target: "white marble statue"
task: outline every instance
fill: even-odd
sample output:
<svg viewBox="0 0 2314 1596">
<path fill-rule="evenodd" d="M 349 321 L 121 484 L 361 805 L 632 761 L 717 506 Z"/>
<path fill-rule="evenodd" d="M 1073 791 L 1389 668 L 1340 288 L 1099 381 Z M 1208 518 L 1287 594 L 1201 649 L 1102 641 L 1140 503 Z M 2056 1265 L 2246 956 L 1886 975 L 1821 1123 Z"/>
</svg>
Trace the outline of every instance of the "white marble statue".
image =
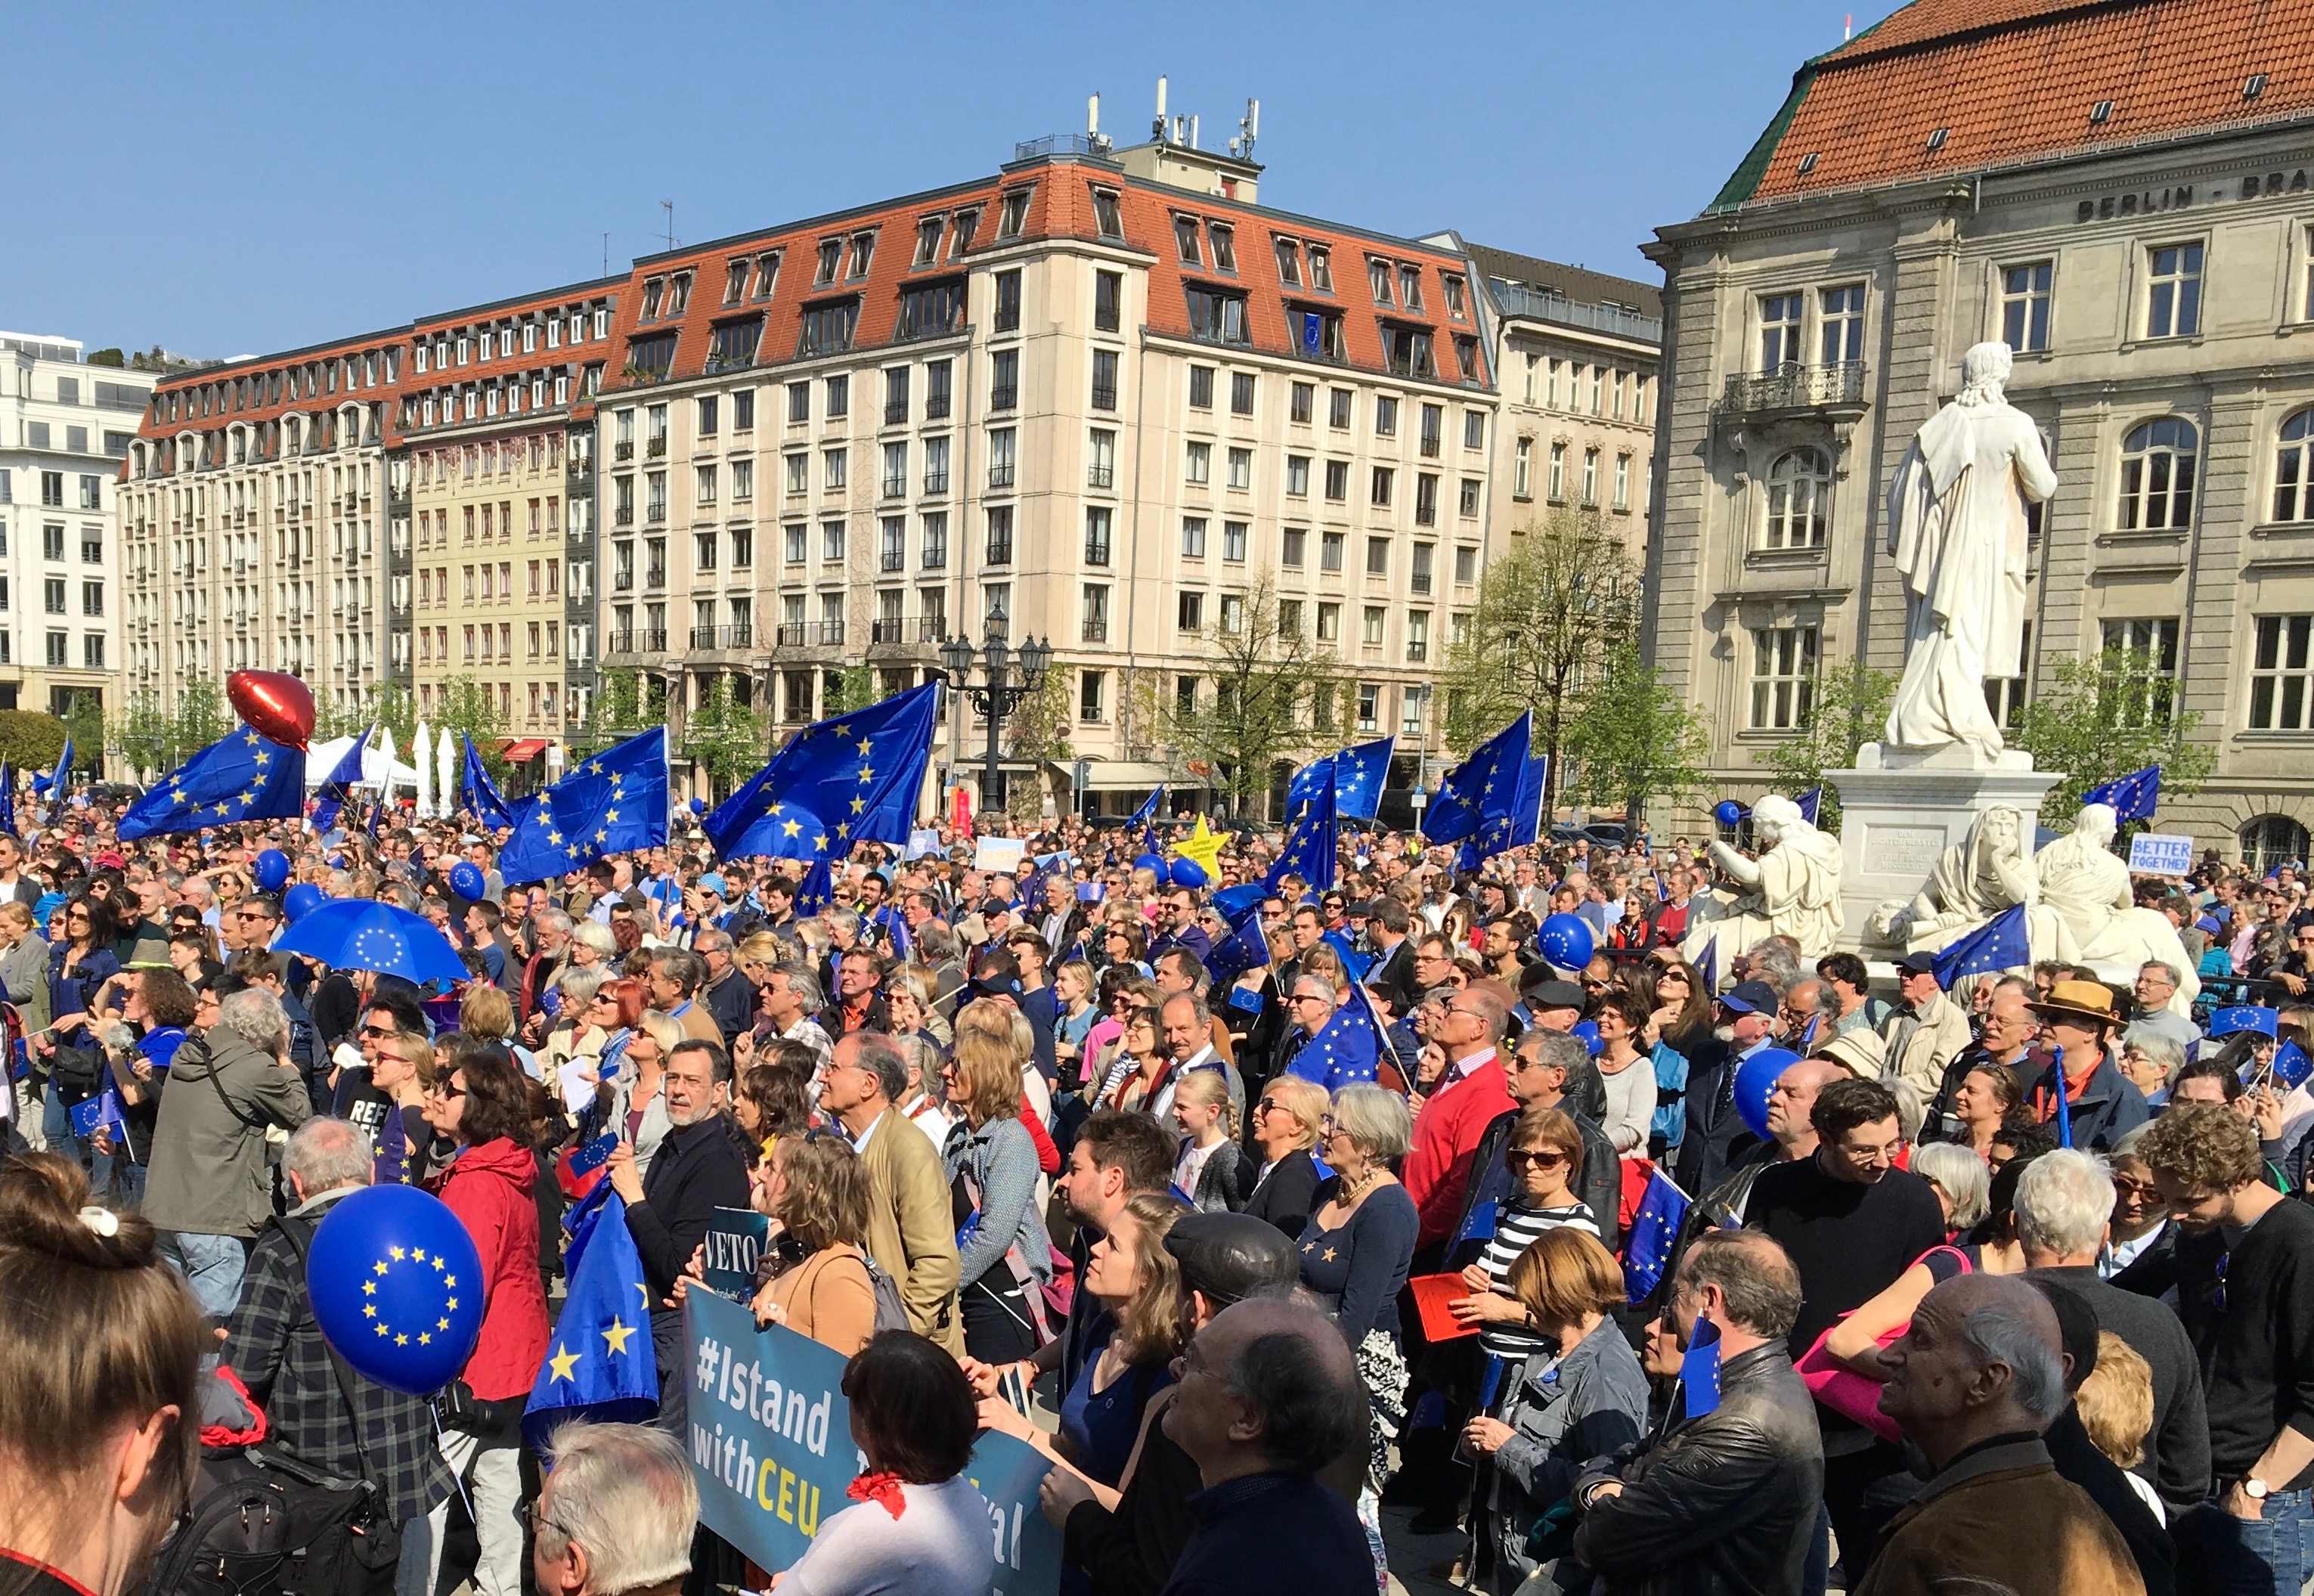
<svg viewBox="0 0 2314 1596">
<path fill-rule="evenodd" d="M 2033 420 L 2006 401 L 2002 387 L 2011 369 L 2011 352 L 2004 343 L 1986 341 L 1965 351 L 1961 392 L 1922 427 L 1898 465 L 1887 504 L 1888 546 L 1903 580 L 1907 604 L 1904 671 L 1885 728 L 1886 745 L 1918 751 L 1962 743 L 1989 763 L 2001 753 L 2004 739 L 1984 701 L 1984 682 L 2021 675 L 2020 650 L 2028 565 L 2026 503 L 2047 500 L 2057 483 Z"/>
<path fill-rule="evenodd" d="M 2110 850 L 2118 824 L 2115 808 L 2103 803 L 2083 807 L 2071 831 L 2044 846 L 2036 856 L 2041 903 L 2027 914 L 2033 958 L 2111 966 L 2115 975 L 2131 980 L 2142 963 L 2157 960 L 2169 964 L 2182 976 L 2170 1007 L 2180 1014 L 2188 1013 L 2200 985 L 2195 968 L 2168 918 L 2158 911 L 2134 906 L 2128 866 Z"/>
<path fill-rule="evenodd" d="M 1833 952 L 1839 944 L 1842 924 L 1841 896 L 1842 862 L 1839 839 L 1816 830 L 1790 798 L 1771 795 L 1759 800 L 1752 811 L 1753 833 L 1763 851 L 1752 860 L 1719 840 L 1710 842 L 1709 853 L 1721 870 L 1743 886 L 1740 893 L 1716 892 L 1695 899 L 1683 951 L 1691 959 L 1716 938 L 1721 964 L 1771 935 L 1788 935 L 1797 940 L 1803 958 L 1812 960 Z"/>
<path fill-rule="evenodd" d="M 1872 915 L 1869 928 L 1878 942 L 1907 950 L 1937 949 L 2012 906 L 2036 904 L 2040 895 L 2038 875 L 2031 847 L 2032 830 L 2017 807 L 1996 804 L 1979 816 L 1961 842 L 1946 850 L 1921 892 L 1908 902 L 1884 903 Z"/>
</svg>

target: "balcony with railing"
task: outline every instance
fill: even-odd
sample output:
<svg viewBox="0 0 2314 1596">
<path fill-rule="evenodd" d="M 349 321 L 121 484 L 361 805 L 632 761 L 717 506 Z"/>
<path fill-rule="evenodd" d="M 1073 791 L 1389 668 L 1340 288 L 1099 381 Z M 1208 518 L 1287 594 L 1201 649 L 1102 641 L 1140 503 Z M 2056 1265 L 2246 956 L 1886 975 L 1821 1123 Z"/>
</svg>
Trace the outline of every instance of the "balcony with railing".
<svg viewBox="0 0 2314 1596">
<path fill-rule="evenodd" d="M 842 647 L 845 639 L 845 622 L 839 620 L 824 620 L 817 624 L 817 643 L 822 647 Z"/>
<path fill-rule="evenodd" d="M 1106 644 L 1108 635 L 1108 623 L 1105 618 L 1088 618 L 1082 622 L 1081 632 L 1081 641 L 1089 644 Z"/>
<path fill-rule="evenodd" d="M 1662 318 L 1646 315 L 1621 306 L 1575 302 L 1560 295 L 1544 293 L 1496 278 L 1489 285 L 1506 317 L 1532 317 L 1655 344 L 1663 342 Z"/>
<path fill-rule="evenodd" d="M 792 622 L 780 624 L 774 630 L 774 643 L 781 648 L 798 648 L 805 646 L 811 627 L 807 622 Z"/>
<path fill-rule="evenodd" d="M 690 648 L 695 651 L 744 650 L 754 647 L 752 624 L 737 623 L 720 626 L 695 626 L 690 630 Z"/>
<path fill-rule="evenodd" d="M 1860 361 L 1822 365 L 1787 364 L 1771 372 L 1729 374 L 1714 412 L 1723 418 L 1813 412 L 1854 419 L 1867 407 L 1866 368 Z"/>
<path fill-rule="evenodd" d="M 622 440 L 614 444 L 614 460 L 621 462 L 631 461 L 634 454 L 634 445 L 632 440 Z"/>
</svg>

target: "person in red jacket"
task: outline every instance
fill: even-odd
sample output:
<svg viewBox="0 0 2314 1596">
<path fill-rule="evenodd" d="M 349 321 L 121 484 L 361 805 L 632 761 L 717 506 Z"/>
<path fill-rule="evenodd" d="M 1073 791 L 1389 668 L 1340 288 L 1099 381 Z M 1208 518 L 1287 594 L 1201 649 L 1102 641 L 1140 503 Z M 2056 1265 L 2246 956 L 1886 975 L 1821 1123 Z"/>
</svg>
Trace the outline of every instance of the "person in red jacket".
<svg viewBox="0 0 2314 1596">
<path fill-rule="evenodd" d="M 1429 1035 L 1444 1047 L 1448 1066 L 1416 1119 L 1413 1146 L 1403 1166 L 1402 1181 L 1421 1218 L 1415 1261 L 1417 1273 L 1426 1272 L 1425 1257 L 1450 1239 L 1459 1219 L 1477 1148 L 1494 1118 L 1516 1107 L 1497 1048 L 1508 1024 L 1507 1008 L 1498 994 L 1481 983 L 1459 992 L 1442 1010 Z"/>
<path fill-rule="evenodd" d="M 481 1257 L 484 1316 L 476 1345 L 459 1380 L 442 1398 L 440 1451 L 471 1497 L 481 1555 L 473 1581 L 480 1596 L 521 1596 L 524 1550 L 520 1460 L 522 1414 L 548 1345 L 550 1327 L 538 1261 L 539 1212 L 534 1188 L 536 1170 L 521 1075 L 499 1051 L 459 1037 L 452 1043 L 448 1070 L 428 1087 L 425 1110 L 429 1124 L 458 1142 L 458 1152 L 428 1185 L 464 1224 Z M 426 1525 L 428 1566 L 438 1574 L 447 1502 L 435 1509 Z"/>
</svg>

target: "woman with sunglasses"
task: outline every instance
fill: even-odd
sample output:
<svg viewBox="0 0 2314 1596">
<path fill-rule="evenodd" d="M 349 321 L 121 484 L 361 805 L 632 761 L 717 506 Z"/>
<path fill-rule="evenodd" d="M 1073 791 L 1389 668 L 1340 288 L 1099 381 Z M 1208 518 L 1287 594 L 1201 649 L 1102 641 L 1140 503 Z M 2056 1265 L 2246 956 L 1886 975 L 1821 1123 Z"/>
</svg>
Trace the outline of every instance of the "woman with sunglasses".
<svg viewBox="0 0 2314 1596">
<path fill-rule="evenodd" d="M 1652 979 L 1652 1023 L 1658 1042 L 1691 1059 L 1712 1037 L 1712 1002 L 1700 974 L 1694 966 L 1672 953 L 1663 952 L 1651 956 L 1643 973 Z"/>
<path fill-rule="evenodd" d="M 1462 1279 L 1474 1293 L 1450 1305 L 1459 1323 L 1480 1327 L 1480 1350 L 1493 1355 L 1522 1359 L 1543 1347 L 1542 1340 L 1509 1284 L 1513 1264 L 1536 1239 L 1552 1230 L 1570 1226 L 1596 1238 L 1600 1234 L 1595 1214 L 1576 1194 L 1584 1171 L 1585 1148 L 1580 1128 L 1570 1115 L 1559 1108 L 1537 1107 L 1524 1110 L 1512 1126 L 1503 1160 L 1515 1183 L 1510 1200 L 1497 1211 L 1495 1231 L 1477 1260 L 1462 1270 Z"/>
<path fill-rule="evenodd" d="M 113 949 L 113 918 L 102 899 L 80 892 L 62 907 L 62 939 L 50 944 L 49 983 L 51 1021 L 49 1033 L 33 1040 L 34 1050 L 53 1063 L 43 1127 L 50 1146 L 82 1152 L 82 1140 L 71 1133 L 68 1110 L 98 1093 L 104 1062 L 96 1044 L 89 1005 L 120 968 Z M 101 1190 L 108 1186 L 110 1161 L 101 1156 L 91 1178 Z"/>
<path fill-rule="evenodd" d="M 1242 1211 L 1273 1224 L 1292 1238 L 1301 1237 L 1320 1178 L 1313 1155 L 1331 1101 L 1325 1089 L 1299 1076 L 1282 1072 L 1262 1088 L 1250 1116 L 1250 1137 L 1259 1158 L 1253 1187 Z"/>
<path fill-rule="evenodd" d="M 1147 938 L 1144 926 L 1121 918 L 1111 921 L 1102 932 L 1100 956 L 1104 968 L 1127 968 L 1144 977 L 1153 974 L 1146 961 Z"/>
</svg>

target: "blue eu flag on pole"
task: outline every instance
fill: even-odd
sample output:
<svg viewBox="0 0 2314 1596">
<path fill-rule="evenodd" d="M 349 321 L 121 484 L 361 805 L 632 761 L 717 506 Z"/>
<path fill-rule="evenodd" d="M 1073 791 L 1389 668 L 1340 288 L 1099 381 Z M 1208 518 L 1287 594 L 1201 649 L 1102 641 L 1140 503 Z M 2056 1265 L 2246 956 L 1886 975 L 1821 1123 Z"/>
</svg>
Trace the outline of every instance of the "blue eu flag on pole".
<svg viewBox="0 0 2314 1596">
<path fill-rule="evenodd" d="M 491 780 L 471 735 L 464 737 L 463 782 L 465 806 L 481 820 L 490 825 L 511 828 L 516 823 L 516 817 L 499 788 Z"/>
<path fill-rule="evenodd" d="M 71 1107 L 67 1113 L 74 1135 L 84 1139 L 93 1137 L 101 1127 L 109 1127 L 116 1143 L 126 1144 L 128 1135 L 115 1088 L 108 1085 L 101 1094 Z"/>
<path fill-rule="evenodd" d="M 303 815 L 305 798 L 305 756 L 303 752 L 274 742 L 246 727 L 240 727 L 198 753 L 132 806 L 119 825 L 119 838 L 124 842 L 251 820 L 297 817 Z"/>
<path fill-rule="evenodd" d="M 792 898 L 792 910 L 798 917 L 816 915 L 825 911 L 832 901 L 832 872 L 829 860 L 822 859 L 813 864 L 795 888 Z"/>
<path fill-rule="evenodd" d="M 1485 858 L 1511 849 L 1535 844 L 1541 835 L 1541 810 L 1548 764 L 1548 756 L 1530 756 L 1521 769 L 1515 800 L 1508 816 L 1491 822 L 1479 835 L 1464 842 L 1459 864 L 1466 870 L 1476 869 Z"/>
<path fill-rule="evenodd" d="M 1287 798 L 1287 815 L 1296 817 L 1330 785 L 1337 816 L 1369 819 L 1376 815 L 1394 750 L 1395 736 L 1334 753 L 1302 766 L 1290 780 Z"/>
<path fill-rule="evenodd" d="M 1683 1357 L 1679 1380 L 1685 1419 L 1700 1418 L 1716 1410 L 1720 1402 L 1720 1328 L 1706 1316 L 1699 1316 Z"/>
<path fill-rule="evenodd" d="M 2021 904 L 2001 913 L 1983 925 L 1950 944 L 1935 956 L 1935 974 L 1940 987 L 1949 991 L 1956 980 L 1973 974 L 1995 974 L 2028 966 L 2030 962 L 2026 908 Z"/>
<path fill-rule="evenodd" d="M 1824 789 L 1820 785 L 1809 789 L 1797 795 L 1794 802 L 1803 819 L 1812 826 L 1818 824 Z"/>
<path fill-rule="evenodd" d="M 517 807 L 517 824 L 499 853 L 499 867 L 508 882 L 545 881 L 607 856 L 662 845 L 667 842 L 669 776 L 666 729 L 659 726 L 587 758 L 561 779 Z"/>
<path fill-rule="evenodd" d="M 1213 947 L 1206 961 L 1214 991 L 1219 992 L 1250 969 L 1267 966 L 1270 962 L 1259 900 L 1231 921 L 1229 933 Z"/>
<path fill-rule="evenodd" d="M 905 842 L 911 835 L 938 719 L 940 683 L 931 683 L 858 710 L 803 727 L 761 772 L 701 822 L 720 858 L 772 857 L 813 860 L 841 858 L 859 842 Z"/>
<path fill-rule="evenodd" d="M 12 766 L 5 761 L 0 761 L 0 831 L 13 836 L 18 834 L 15 810 L 14 779 Z"/>
<path fill-rule="evenodd" d="M 1624 1264 L 1628 1301 L 1634 1307 L 1642 1302 L 1657 1288 L 1668 1265 L 1691 1202 L 1687 1195 L 1658 1169 L 1651 1172 L 1627 1239 Z"/>
<path fill-rule="evenodd" d="M 1161 783 L 1136 810 L 1127 822 L 1127 828 L 1150 825 L 1156 816 L 1165 790 L 1164 785 Z"/>
<path fill-rule="evenodd" d="M 1337 878 L 1338 853 L 1336 794 L 1332 782 L 1326 783 L 1291 826 L 1285 844 L 1264 881 L 1265 889 L 1275 893 L 1286 875 L 1297 876 L 1314 890 L 1331 888 Z"/>
<path fill-rule="evenodd" d="M 1347 1001 L 1316 1035 L 1296 1053 L 1286 1067 L 1289 1071 L 1332 1091 L 1349 1084 L 1373 1082 L 1378 1061 L 1386 1045 L 1382 1027 L 1362 987 L 1353 984 Z"/>
<path fill-rule="evenodd" d="M 52 816 L 60 812 L 64 803 L 75 756 L 75 748 L 71 735 L 67 732 L 59 759 L 49 780 L 48 792 Z M 131 840 L 123 832 L 121 841 Z M 302 770 L 299 780 L 302 784 Z"/>
<path fill-rule="evenodd" d="M 624 1204 L 606 1179 L 581 1202 L 568 1224 L 571 1237 L 568 1254 L 569 1293 L 527 1401 L 523 1425 L 526 1441 L 544 1456 L 552 1430 L 567 1421 L 640 1422 L 656 1414 L 658 1405 L 658 1373 L 649 1319 L 650 1299 L 638 1250 L 627 1227 Z"/>
<path fill-rule="evenodd" d="M 1286 811 L 1288 817 L 1297 817 L 1322 794 L 1333 791 L 1338 754 L 1329 754 L 1301 766 L 1289 780 Z"/>
<path fill-rule="evenodd" d="M 2082 796 L 2083 804 L 2105 804 L 2113 807 L 2119 822 L 2151 821 L 2158 807 L 2160 788 L 2160 768 L 2157 765 L 2138 770 L 2088 789 Z"/>
<path fill-rule="evenodd" d="M 1435 798 L 1423 817 L 1422 833 L 1429 843 L 1482 839 L 1490 826 L 1506 834 L 1515 810 L 1531 748 L 1532 711 L 1526 711 L 1505 729 L 1482 744 L 1442 780 Z"/>
<path fill-rule="evenodd" d="M 1699 952 L 1694 965 L 1706 997 L 1717 997 L 1719 973 L 1717 939 L 1715 934 Z"/>
<path fill-rule="evenodd" d="M 334 827 L 345 803 L 362 777 L 363 757 L 374 728 L 367 728 L 357 737 L 318 789 L 312 824 L 316 832 L 327 832 Z"/>
</svg>

